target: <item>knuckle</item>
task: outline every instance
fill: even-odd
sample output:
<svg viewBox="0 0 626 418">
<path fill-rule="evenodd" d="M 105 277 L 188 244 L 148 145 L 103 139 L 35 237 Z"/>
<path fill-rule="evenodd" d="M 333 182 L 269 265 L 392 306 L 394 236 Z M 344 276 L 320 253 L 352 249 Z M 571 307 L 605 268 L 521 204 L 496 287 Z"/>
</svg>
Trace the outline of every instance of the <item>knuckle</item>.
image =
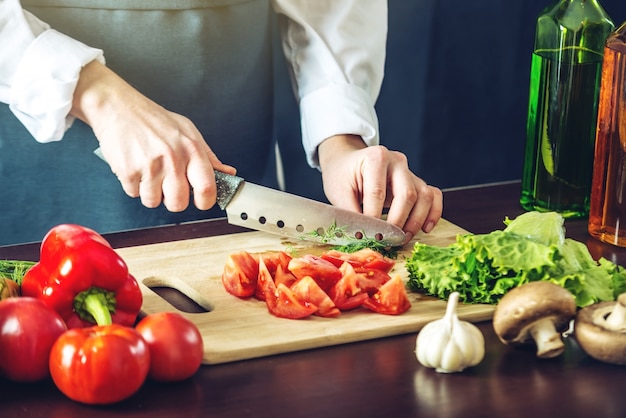
<svg viewBox="0 0 626 418">
<path fill-rule="evenodd" d="M 415 188 L 406 188 L 404 192 L 403 200 L 411 204 L 415 204 L 419 198 L 421 194 L 421 191 L 419 191 Z"/>
<path fill-rule="evenodd" d="M 385 162 L 387 160 L 389 153 L 388 149 L 382 145 L 377 145 L 375 146 L 371 146 L 366 149 L 368 160 L 379 163 Z"/>
<path fill-rule="evenodd" d="M 386 197 L 386 189 L 380 186 L 376 185 L 368 189 L 367 193 L 370 198 L 380 201 L 384 201 Z"/>
</svg>

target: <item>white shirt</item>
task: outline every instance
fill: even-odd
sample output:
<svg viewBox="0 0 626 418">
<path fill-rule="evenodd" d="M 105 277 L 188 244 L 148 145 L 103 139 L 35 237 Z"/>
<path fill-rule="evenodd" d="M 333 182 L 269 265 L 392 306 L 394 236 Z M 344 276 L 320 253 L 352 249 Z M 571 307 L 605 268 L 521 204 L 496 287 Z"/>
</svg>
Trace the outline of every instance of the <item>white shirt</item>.
<svg viewBox="0 0 626 418">
<path fill-rule="evenodd" d="M 387 4 L 385 0 L 343 0 L 339 1 L 301 0 L 272 0 L 275 11 L 288 17 L 288 24 L 281 28 L 284 51 L 293 75 L 300 107 L 303 143 L 309 164 L 317 168 L 317 147 L 324 139 L 337 134 L 349 134 L 360 135 L 368 145 L 379 144 L 378 124 L 374 106 L 383 80 L 387 26 Z M 38 142 L 59 141 L 75 119 L 70 114 L 72 99 L 81 68 L 93 60 L 105 61 L 103 51 L 90 47 L 55 30 L 22 8 L 19 0 L 0 0 L 0 101 L 9 104 L 11 110 Z"/>
</svg>

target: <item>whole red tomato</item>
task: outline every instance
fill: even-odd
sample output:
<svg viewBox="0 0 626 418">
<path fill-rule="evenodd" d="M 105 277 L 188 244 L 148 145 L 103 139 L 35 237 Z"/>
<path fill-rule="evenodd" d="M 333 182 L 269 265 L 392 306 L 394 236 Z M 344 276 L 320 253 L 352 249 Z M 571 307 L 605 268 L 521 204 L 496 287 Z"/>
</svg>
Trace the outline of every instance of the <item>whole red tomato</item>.
<svg viewBox="0 0 626 418">
<path fill-rule="evenodd" d="M 110 404 L 126 399 L 135 393 L 143 384 L 148 374 L 150 363 L 150 354 L 146 343 L 135 329 L 117 324 L 110 325 L 71 329 L 60 336 L 52 347 L 49 360 L 50 373 L 54 382 L 61 392 L 73 400 L 87 404 Z"/>
<path fill-rule="evenodd" d="M 191 377 L 199 368 L 202 362 L 204 348 L 201 334 L 195 324 L 180 314 L 172 312 L 163 312 L 146 316 L 136 325 L 136 329 L 148 344 L 151 356 L 151 362 L 149 376 L 156 381 L 179 381 Z"/>
<path fill-rule="evenodd" d="M 59 314 L 37 299 L 29 297 L 13 297 L 0 301 L 0 374 L 14 381 L 31 382 L 42 380 L 49 376 L 48 360 L 51 348 L 56 340 L 67 328 Z"/>
</svg>

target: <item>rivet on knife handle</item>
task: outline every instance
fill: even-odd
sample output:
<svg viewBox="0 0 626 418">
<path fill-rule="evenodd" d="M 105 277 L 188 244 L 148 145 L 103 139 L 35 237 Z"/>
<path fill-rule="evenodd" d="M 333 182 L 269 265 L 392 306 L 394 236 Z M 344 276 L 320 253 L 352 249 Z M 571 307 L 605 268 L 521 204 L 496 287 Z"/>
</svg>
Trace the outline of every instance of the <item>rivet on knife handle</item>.
<svg viewBox="0 0 626 418">
<path fill-rule="evenodd" d="M 234 196 L 244 179 L 240 177 L 231 175 L 218 171 L 214 171 L 215 175 L 215 179 L 217 188 L 217 203 L 222 210 L 225 210 L 226 207 L 230 202 Z"/>
</svg>

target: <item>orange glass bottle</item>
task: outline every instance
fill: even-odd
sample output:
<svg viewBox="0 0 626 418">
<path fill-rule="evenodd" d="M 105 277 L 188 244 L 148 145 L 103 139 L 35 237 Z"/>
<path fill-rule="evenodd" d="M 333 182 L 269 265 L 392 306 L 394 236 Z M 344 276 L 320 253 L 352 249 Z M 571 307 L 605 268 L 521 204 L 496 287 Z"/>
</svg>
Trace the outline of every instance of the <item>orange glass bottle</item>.
<svg viewBox="0 0 626 418">
<path fill-rule="evenodd" d="M 588 230 L 590 235 L 604 242 L 626 248 L 626 22 L 608 37 L 605 45 L 598 110 L 597 128 Z"/>
</svg>

